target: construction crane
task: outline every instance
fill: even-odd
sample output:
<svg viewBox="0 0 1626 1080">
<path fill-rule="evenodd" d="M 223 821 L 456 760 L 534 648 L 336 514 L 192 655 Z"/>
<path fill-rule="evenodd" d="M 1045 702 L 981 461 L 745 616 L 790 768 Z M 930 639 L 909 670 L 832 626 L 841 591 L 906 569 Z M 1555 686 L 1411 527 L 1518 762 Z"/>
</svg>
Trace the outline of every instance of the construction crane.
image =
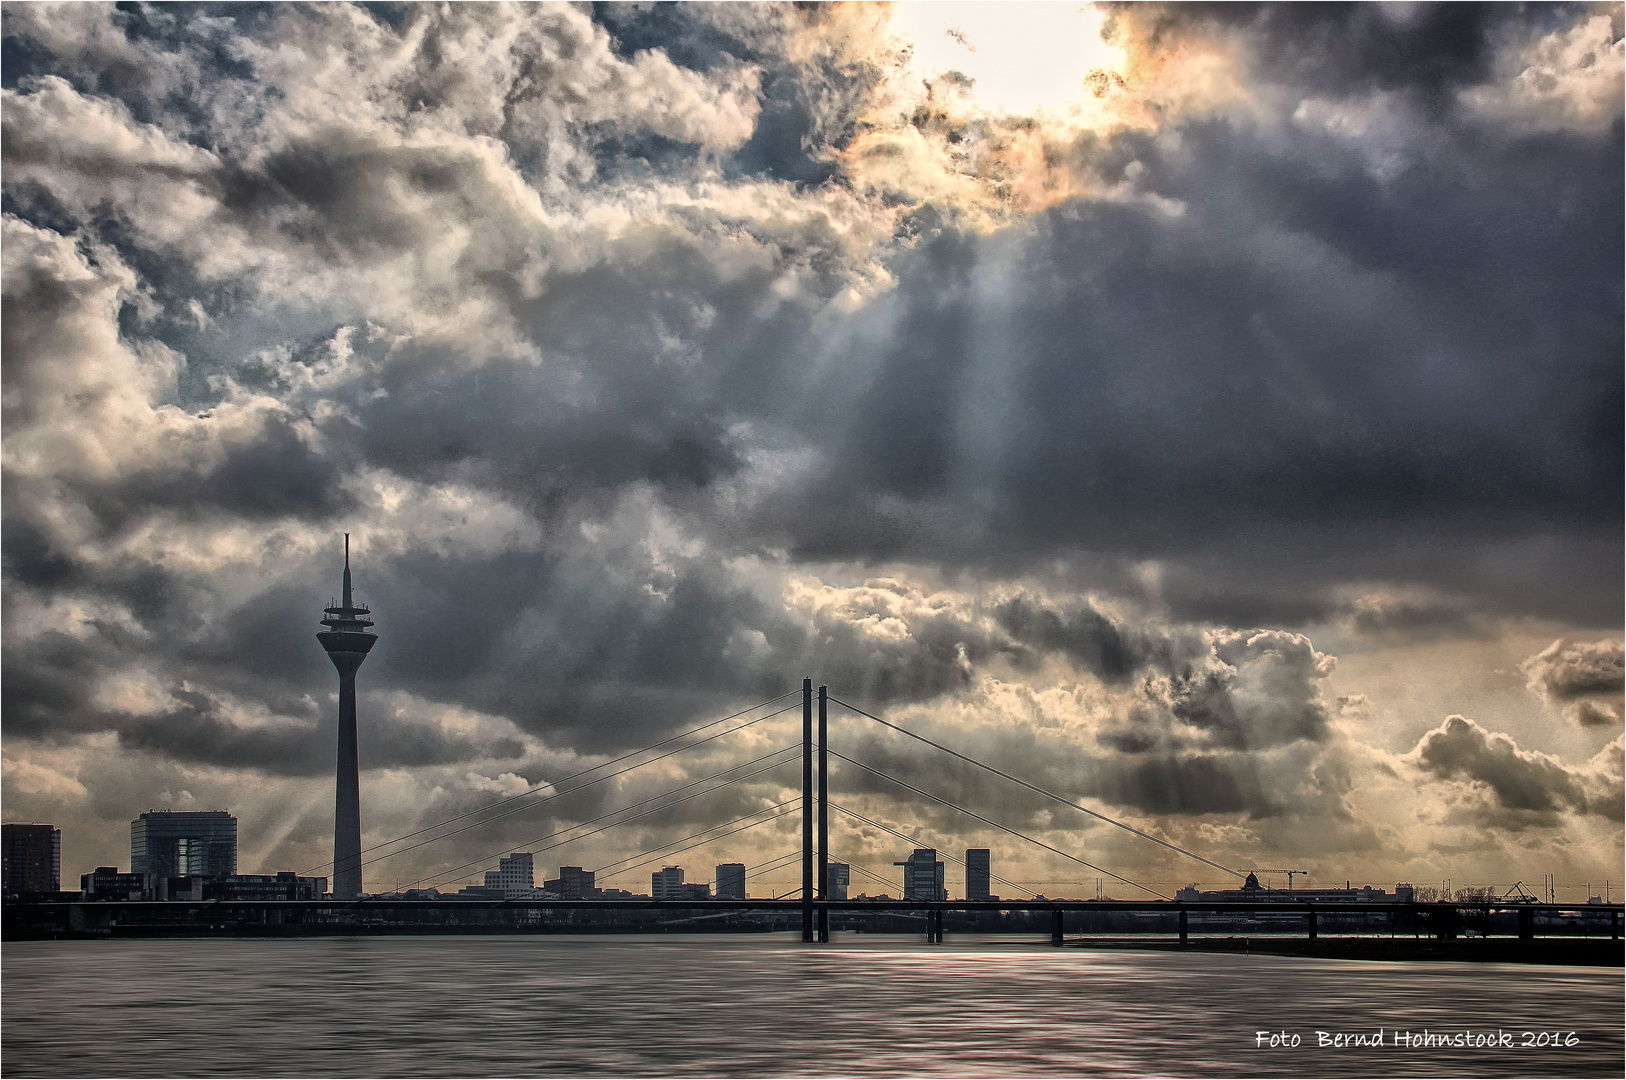
<svg viewBox="0 0 1626 1080">
<path fill-rule="evenodd" d="M 1308 875 L 1309 871 L 1302 869 L 1256 869 L 1253 873 L 1273 874 L 1278 873 L 1287 874 L 1288 880 L 1287 891 L 1291 892 L 1293 885 L 1293 876 L 1297 874 Z"/>
</svg>

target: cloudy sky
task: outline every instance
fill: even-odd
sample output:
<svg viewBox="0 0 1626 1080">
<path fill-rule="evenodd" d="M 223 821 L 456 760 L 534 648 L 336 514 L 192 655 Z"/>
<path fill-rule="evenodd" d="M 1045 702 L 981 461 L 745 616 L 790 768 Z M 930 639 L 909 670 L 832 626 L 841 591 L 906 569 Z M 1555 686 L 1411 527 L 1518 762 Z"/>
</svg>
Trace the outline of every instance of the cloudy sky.
<svg viewBox="0 0 1626 1080">
<path fill-rule="evenodd" d="M 330 859 L 336 676 L 312 635 L 338 580 L 345 531 L 382 640 L 361 673 L 364 838 L 384 842 L 817 681 L 845 700 L 1230 867 L 1306 868 L 1312 882 L 1567 882 L 1618 877 L 1622 856 L 1622 8 L 1618 5 L 1173 6 L 987 5 L 27 5 L 4 5 L 4 818 L 62 826 L 65 882 L 98 864 L 128 865 L 128 820 L 148 808 L 228 808 L 240 818 L 242 871 L 308 870 Z M 1144 882 L 1229 884 L 1226 875 L 838 711 L 832 748 L 1109 870 Z M 387 888 L 489 856 L 795 742 L 799 709 L 668 759 L 368 866 L 368 888 Z M 992 846 L 995 873 L 1051 895 L 1094 895 L 1096 874 L 848 765 L 837 768 L 832 799 L 927 846 Z M 536 858 L 595 867 L 792 797 L 794 764 Z M 681 856 L 691 879 L 795 850 L 793 815 Z M 888 875 L 910 844 L 836 813 L 833 854 Z M 753 881 L 754 893 L 789 887 L 794 868 Z M 601 879 L 647 889 L 647 866 Z"/>
</svg>

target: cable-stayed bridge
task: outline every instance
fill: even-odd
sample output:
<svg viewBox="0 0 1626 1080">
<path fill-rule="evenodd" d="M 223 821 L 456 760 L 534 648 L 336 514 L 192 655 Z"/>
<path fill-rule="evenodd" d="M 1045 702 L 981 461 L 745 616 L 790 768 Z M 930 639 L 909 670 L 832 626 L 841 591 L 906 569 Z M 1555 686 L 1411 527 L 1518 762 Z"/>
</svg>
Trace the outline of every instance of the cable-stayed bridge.
<svg viewBox="0 0 1626 1080">
<path fill-rule="evenodd" d="M 1522 940 L 1577 924 L 1619 939 L 1622 905 L 1534 904 L 1522 895 L 1514 901 L 1426 904 L 1367 902 L 1338 903 L 1265 888 L 1245 901 L 1202 902 L 1173 896 L 1000 821 L 989 808 L 963 805 L 932 791 L 933 771 L 945 760 L 1073 815 L 1123 831 L 1135 840 L 1240 880 L 1250 872 L 1233 868 L 865 710 L 804 679 L 802 688 L 361 850 L 360 876 L 378 881 L 392 859 L 416 851 L 418 864 L 458 837 L 466 847 L 486 828 L 552 804 L 603 795 L 609 782 L 706 747 L 714 752 L 740 733 L 801 710 L 800 739 L 652 795 L 569 823 L 541 835 L 398 884 L 395 896 L 292 901 L 37 904 L 43 929 L 64 934 L 212 927 L 237 933 L 566 929 L 580 911 L 645 929 L 653 917 L 664 923 L 754 915 L 755 924 L 798 930 L 804 942 L 829 941 L 831 913 L 913 918 L 924 922 L 928 941 L 943 941 L 945 913 L 1024 912 L 1049 916 L 1050 940 L 1060 945 L 1069 913 L 1123 913 L 1151 920 L 1142 926 L 1187 941 L 1191 918 L 1294 918 L 1307 936 L 1354 926 L 1451 937 L 1469 923 L 1513 927 Z M 423 894 L 480 873 L 511 851 L 550 852 L 685 808 L 691 812 L 715 794 L 754 780 L 788 779 L 800 765 L 800 793 L 592 868 L 595 876 L 625 874 L 799 814 L 801 845 L 746 868 L 747 879 L 759 879 L 800 863 L 800 887 L 770 899 L 544 899 L 533 895 L 504 899 L 402 898 L 402 888 Z M 1019 894 L 994 900 L 921 898 L 896 881 L 830 849 L 830 812 L 958 863 L 920 828 L 897 828 L 829 799 L 832 758 L 855 779 L 887 785 L 908 805 L 931 804 L 1135 891 L 1135 899 L 1077 901 L 1046 898 L 1032 885 L 988 875 Z M 912 741 L 919 750 L 906 777 L 833 747 L 830 735 L 831 710 Z M 841 899 L 832 896 L 828 870 L 832 861 L 900 893 L 899 900 Z M 863 740 L 842 742 L 850 750 Z"/>
<path fill-rule="evenodd" d="M 1077 812 L 1083 820 L 1098 820 L 1241 880 L 1245 874 L 1099 812 L 854 706 L 805 680 L 802 689 L 787 694 L 496 801 L 363 850 L 363 872 L 397 856 L 480 830 L 500 821 L 570 797 L 800 709 L 803 722 L 801 740 L 654 795 L 406 882 L 396 881 L 396 890 L 429 890 L 466 879 L 491 866 L 507 852 L 526 847 L 533 855 L 553 851 L 623 826 L 656 817 L 673 808 L 745 782 L 801 764 L 802 797 L 784 800 L 591 870 L 597 876 L 634 870 L 799 813 L 804 837 L 800 849 L 748 868 L 749 878 L 769 874 L 800 858 L 803 882 L 795 894 L 814 906 L 829 897 L 827 867 L 834 859 L 829 843 L 829 817 L 831 810 L 916 846 L 938 848 L 919 833 L 910 835 L 829 800 L 831 758 L 889 784 L 908 801 L 925 800 L 1085 868 L 1152 899 L 1167 900 L 1167 895 L 1009 826 L 984 813 L 934 794 L 913 780 L 897 776 L 833 749 L 829 739 L 830 706 L 919 742 L 926 749 L 984 771 L 1012 785 Z M 842 863 L 875 881 L 903 892 L 897 882 L 846 858 Z M 1026 898 L 1044 899 L 1033 887 L 990 875 Z M 324 862 L 305 871 L 312 874 L 332 866 Z"/>
</svg>

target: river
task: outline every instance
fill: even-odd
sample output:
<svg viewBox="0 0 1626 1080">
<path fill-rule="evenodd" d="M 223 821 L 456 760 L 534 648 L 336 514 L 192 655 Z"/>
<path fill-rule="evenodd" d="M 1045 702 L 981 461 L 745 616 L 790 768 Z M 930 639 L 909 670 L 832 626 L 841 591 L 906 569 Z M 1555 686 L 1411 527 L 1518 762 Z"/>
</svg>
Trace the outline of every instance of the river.
<svg viewBox="0 0 1626 1080">
<path fill-rule="evenodd" d="M 830 946 L 805 946 L 782 935 L 405 937 L 282 939 L 165 939 L 6 943 L 3 953 L 3 1076 L 12 1077 L 364 1076 L 368 1077 L 967 1076 L 1620 1076 L 1624 1068 L 1622 970 L 1433 962 L 1359 962 L 1272 956 L 1056 949 L 1029 939 L 961 938 L 930 946 L 917 937 L 839 934 Z M 1371 1037 L 1382 1030 L 1382 1047 L 1321 1045 L 1339 1035 Z M 1261 1031 L 1298 1035 L 1298 1046 L 1259 1046 Z M 1512 1046 L 1452 1046 L 1458 1036 L 1512 1041 Z M 1522 1045 L 1531 1042 L 1556 1032 L 1560 1046 Z M 1417 1046 L 1425 1031 L 1448 1045 Z"/>
</svg>

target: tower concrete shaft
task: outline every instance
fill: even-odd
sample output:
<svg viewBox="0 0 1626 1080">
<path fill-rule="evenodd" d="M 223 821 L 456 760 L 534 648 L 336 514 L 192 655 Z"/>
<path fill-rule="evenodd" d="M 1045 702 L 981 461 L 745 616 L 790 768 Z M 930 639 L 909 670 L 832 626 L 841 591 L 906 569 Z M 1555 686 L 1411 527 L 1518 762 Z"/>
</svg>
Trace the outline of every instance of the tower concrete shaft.
<svg viewBox="0 0 1626 1080">
<path fill-rule="evenodd" d="M 330 628 L 316 635 L 340 675 L 336 778 L 335 823 L 332 895 L 336 898 L 356 898 L 362 893 L 358 744 L 355 675 L 378 638 L 368 628 L 373 626 L 368 606 L 354 603 L 349 558 L 349 537 L 346 533 L 341 602 L 326 608 L 322 623 Z"/>
</svg>

